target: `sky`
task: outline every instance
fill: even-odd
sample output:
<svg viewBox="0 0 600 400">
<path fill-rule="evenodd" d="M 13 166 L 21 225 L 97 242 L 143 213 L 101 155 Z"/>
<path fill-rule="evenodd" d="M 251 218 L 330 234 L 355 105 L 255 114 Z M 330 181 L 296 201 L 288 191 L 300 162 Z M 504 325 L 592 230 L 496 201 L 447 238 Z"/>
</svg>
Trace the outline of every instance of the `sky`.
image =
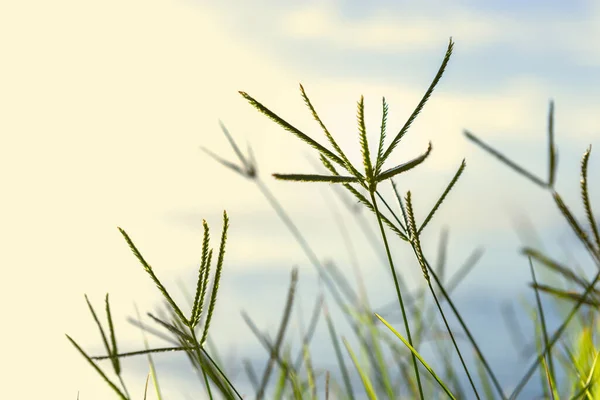
<svg viewBox="0 0 600 400">
<path fill-rule="evenodd" d="M 312 266 L 254 184 L 220 166 L 199 149 L 201 145 L 231 161 L 236 158 L 219 126 L 220 119 L 243 148 L 251 143 L 261 178 L 283 205 L 321 259 L 333 259 L 349 270 L 350 261 L 332 209 L 351 220 L 329 185 L 276 182 L 271 173 L 312 173 L 316 159 L 313 150 L 254 110 L 237 92 L 243 90 L 323 144 L 326 140 L 301 100 L 298 84 L 302 83 L 317 110 L 353 163 L 360 165 L 355 103 L 364 95 L 368 136 L 373 147 L 381 118 L 381 96 L 389 103 L 388 138 L 404 124 L 437 71 L 451 36 L 455 44 L 453 56 L 437 89 L 389 161 L 390 167 L 416 157 L 432 142 L 434 152 L 422 166 L 395 179 L 401 190 L 413 192 L 417 218 L 422 220 L 464 158 L 468 164 L 465 173 L 423 236 L 424 250 L 434 256 L 442 227 L 450 227 L 449 271 L 456 270 L 477 246 L 486 249 L 480 265 L 456 292 L 457 300 L 471 311 L 475 330 L 503 324 L 497 317 L 500 304 L 527 293 L 527 262 L 517 253 L 525 241 L 549 249 L 559 260 L 569 256 L 569 230 L 553 205 L 550 195 L 491 158 L 464 137 L 466 128 L 543 178 L 547 175 L 547 123 L 550 100 L 554 100 L 556 141 L 559 151 L 558 190 L 578 216 L 583 216 L 578 193 L 580 160 L 589 143 L 595 146 L 589 164 L 591 188 L 598 178 L 600 83 L 600 7 L 595 1 L 549 2 L 336 1 L 332 0 L 285 2 L 259 0 L 253 2 L 178 0 L 80 2 L 61 0 L 9 2 L 0 4 L 0 183 L 3 193 L 0 214 L 0 259 L 3 274 L 0 302 L 3 377 L 10 377 L 2 391 L 15 397 L 62 398 L 104 399 L 112 393 L 64 336 L 66 332 L 91 353 L 102 351 L 101 340 L 85 303 L 84 294 L 102 311 L 105 292 L 110 293 L 121 349 L 141 349 L 141 334 L 124 320 L 135 313 L 133 303 L 143 311 L 152 311 L 160 302 L 159 294 L 116 228 L 123 227 L 167 286 L 179 294 L 178 281 L 192 290 L 201 249 L 203 218 L 210 224 L 214 249 L 221 231 L 223 209 L 231 217 L 228 246 L 215 322 L 210 328 L 217 342 L 234 360 L 263 354 L 239 315 L 245 309 L 260 327 L 274 334 L 293 266 L 300 268 L 299 291 L 306 319 L 318 288 Z M 357 226 L 348 223 L 369 293 L 385 304 L 394 298 L 393 288 Z M 420 285 L 418 268 L 405 243 L 396 242 L 393 255 L 406 271 L 410 288 Z M 131 362 L 130 387 L 140 393 L 148 366 Z M 188 388 L 181 375 L 165 372 L 173 381 L 171 398 L 181 398 L 176 386 Z M 541 239 L 522 230 L 528 217 Z M 591 191 L 592 204 L 599 204 L 600 193 Z M 174 372 L 188 368 L 181 357 Z M 198 383 L 188 393 L 202 390 Z"/>
</svg>

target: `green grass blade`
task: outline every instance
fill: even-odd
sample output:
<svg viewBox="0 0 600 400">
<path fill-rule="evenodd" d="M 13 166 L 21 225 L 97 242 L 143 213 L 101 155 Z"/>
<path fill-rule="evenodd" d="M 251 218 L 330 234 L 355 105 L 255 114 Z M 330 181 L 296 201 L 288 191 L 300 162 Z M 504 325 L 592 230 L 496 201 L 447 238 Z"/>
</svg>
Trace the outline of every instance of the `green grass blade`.
<svg viewBox="0 0 600 400">
<path fill-rule="evenodd" d="M 425 227 L 429 223 L 433 216 L 447 196 L 458 180 L 462 174 L 466 166 L 465 158 L 462 163 L 452 179 L 428 215 L 418 230 L 419 235 Z"/>
<path fill-rule="evenodd" d="M 383 96 L 382 101 L 382 118 L 380 132 L 380 137 L 376 162 L 375 175 L 379 175 L 380 174 L 383 162 L 384 148 L 385 143 L 386 133 L 387 118 L 389 109 L 384 96 Z"/>
<path fill-rule="evenodd" d="M 92 315 L 99 329 L 103 342 L 106 351 L 109 358 L 111 357 L 113 353 L 110 346 L 106 335 L 94 309 L 93 308 L 87 296 L 88 295 L 84 295 L 89 308 Z"/>
<path fill-rule="evenodd" d="M 93 361 L 77 343 L 68 335 L 66 335 L 67 338 L 76 348 L 92 366 L 101 376 L 107 383 L 118 395 L 122 400 L 130 400 L 105 374 Z"/>
<path fill-rule="evenodd" d="M 537 185 L 543 188 L 548 188 L 548 183 L 543 181 L 514 162 L 475 136 L 470 132 L 464 129 L 464 133 L 467 138 L 473 142 L 512 169 L 523 176 L 527 178 Z"/>
<path fill-rule="evenodd" d="M 339 165 L 345 168 L 345 162 L 333 153 L 284 120 L 246 93 L 242 91 L 238 92 L 255 108 L 263 114 L 268 117 L 279 125 L 284 129 L 292 133 L 315 149 L 324 154 L 331 160 L 335 162 Z"/>
<path fill-rule="evenodd" d="M 590 202 L 589 198 L 587 174 L 589 158 L 591 153 L 591 144 L 584 154 L 581 164 L 581 195 L 587 219 L 593 234 L 595 241 L 596 246 L 595 249 L 598 254 L 600 254 L 600 235 L 598 225 L 594 216 Z"/>
<path fill-rule="evenodd" d="M 405 163 L 389 169 L 381 173 L 376 177 L 376 181 L 379 182 L 390 178 L 396 175 L 407 171 L 421 164 L 430 154 L 433 146 L 430 141 L 426 152 L 412 160 Z"/>
<path fill-rule="evenodd" d="M 114 326 L 111 314 L 109 302 L 109 295 L 107 292 L 105 299 L 105 306 L 107 317 L 110 334 L 111 342 L 111 348 L 109 354 L 112 354 L 111 360 L 116 374 L 120 376 L 121 368 L 119 358 L 115 356 L 118 352 L 115 333 Z"/>
<path fill-rule="evenodd" d="M 553 197 L 559 209 L 580 241 L 582 242 L 589 252 L 592 257 L 594 257 L 596 262 L 600 265 L 600 253 L 595 249 L 593 244 L 589 240 L 588 236 L 579 224 L 558 193 L 553 192 Z"/>
<path fill-rule="evenodd" d="M 209 226 L 204 218 L 202 222 L 203 226 L 203 231 L 202 250 L 200 268 L 199 266 L 197 285 L 195 295 L 193 302 L 192 311 L 190 319 L 191 324 L 191 328 L 193 328 L 198 324 L 202 310 L 203 300 L 204 302 L 203 290 L 208 273 L 207 269 L 210 267 L 210 263 L 207 263 L 209 254 L 209 245 L 210 237 Z"/>
<path fill-rule="evenodd" d="M 554 367 L 552 352 L 550 350 L 545 357 L 542 358 L 545 364 L 544 366 L 552 395 L 556 396 L 555 379 L 556 375 Z M 548 333 L 545 316 L 538 290 L 534 288 L 537 308 L 540 319 L 540 327 L 543 341 L 542 342 L 545 348 L 548 344 Z M 534 284 L 537 284 L 535 272 L 531 258 L 528 258 L 532 279 Z M 546 363 L 546 356 L 547 358 L 547 366 Z"/>
<path fill-rule="evenodd" d="M 514 400 L 522 390 L 533 374 L 541 360 L 554 344 L 561 336 L 566 328 L 581 306 L 588 293 L 590 293 L 600 278 L 600 272 L 598 272 L 577 303 L 571 310 L 559 328 L 555 332 L 544 350 L 533 363 L 513 391 L 510 397 L 511 400 Z"/>
<path fill-rule="evenodd" d="M 229 220 L 226 212 L 224 210 L 223 217 L 223 229 L 222 233 L 220 246 L 215 275 L 209 307 L 205 323 L 204 332 L 200 344 L 202 346 L 206 339 L 212 316 L 214 312 L 219 285 L 223 264 L 224 259 L 226 242 L 227 238 L 227 231 L 229 227 Z"/>
<path fill-rule="evenodd" d="M 147 263 L 130 238 L 124 230 L 119 227 L 117 227 L 127 242 L 129 246 L 134 254 L 136 256 L 159 290 L 175 312 L 178 317 L 185 325 L 189 325 L 189 322 L 180 309 L 171 297 L 165 288 L 154 273 L 151 266 Z"/>
<path fill-rule="evenodd" d="M 420 362 L 430 374 L 436 381 L 444 391 L 451 399 L 455 399 L 455 397 L 445 384 L 433 370 L 424 360 L 417 350 L 412 347 L 408 341 L 398 332 L 382 317 L 378 314 L 375 314 L 379 320 L 385 324 L 391 332 L 399 338 L 411 352 Z"/>
<path fill-rule="evenodd" d="M 363 370 L 349 344 L 345 338 L 341 338 L 346 348 L 352 359 L 356 369 L 360 376 L 366 393 L 370 400 L 378 400 L 374 390 L 369 378 L 367 374 Z"/>
<path fill-rule="evenodd" d="M 162 395 L 160 389 L 155 366 L 151 354 L 148 353 L 147 355 L 150 371 L 150 373 L 157 397 L 157 400 L 163 400 Z M 140 329 L 144 343 L 144 347 L 146 351 L 150 350 L 147 337 L 144 331 L 144 329 Z M 141 326 L 141 317 L 137 305 L 135 305 L 135 309 L 138 321 Z"/>
<path fill-rule="evenodd" d="M 415 109 L 400 131 L 393 140 L 381 159 L 381 166 L 390 155 L 401 139 L 406 133 L 414 120 L 421 111 L 441 78 L 452 54 L 454 44 L 450 38 L 447 50 L 441 65 L 437 73 L 428 89 Z"/>
<path fill-rule="evenodd" d="M 344 163 L 343 167 L 357 177 L 361 177 L 361 175 L 352 165 L 338 144 L 328 130 L 317 113 L 307 95 L 302 85 L 300 83 L 300 89 L 302 97 L 305 103 L 311 112 L 314 118 L 319 124 L 324 132 L 327 138 Z"/>
<path fill-rule="evenodd" d="M 328 330 L 334 349 L 346 391 L 346 395 L 352 400 L 354 400 L 354 396 L 348 370 L 344 361 L 338 337 L 333 323 L 330 316 L 326 305 L 325 304 L 323 310 Z"/>
<path fill-rule="evenodd" d="M 355 177 L 339 176 L 327 176 L 312 174 L 282 174 L 276 173 L 272 175 L 277 179 L 282 180 L 302 182 L 316 182 L 339 183 L 358 182 L 358 179 Z"/>
<path fill-rule="evenodd" d="M 588 284 L 585 279 L 578 276 L 569 268 L 563 265 L 558 262 L 551 259 L 540 252 L 530 248 L 526 247 L 521 250 L 521 253 L 525 255 L 534 259 L 540 263 L 545 266 L 550 270 L 555 272 L 559 274 L 568 282 L 579 285 L 583 288 L 587 288 Z"/>
<path fill-rule="evenodd" d="M 367 136 L 365 123 L 364 112 L 364 98 L 362 95 L 357 107 L 357 119 L 359 131 L 359 137 L 361 153 L 366 176 L 367 182 L 372 182 L 373 176 L 374 176 Z"/>
<path fill-rule="evenodd" d="M 486 399 L 491 400 L 495 399 L 494 393 L 492 389 L 490 378 L 486 372 L 482 362 L 476 351 L 474 351 L 473 354 L 479 378 L 481 382 L 484 394 Z"/>
</svg>

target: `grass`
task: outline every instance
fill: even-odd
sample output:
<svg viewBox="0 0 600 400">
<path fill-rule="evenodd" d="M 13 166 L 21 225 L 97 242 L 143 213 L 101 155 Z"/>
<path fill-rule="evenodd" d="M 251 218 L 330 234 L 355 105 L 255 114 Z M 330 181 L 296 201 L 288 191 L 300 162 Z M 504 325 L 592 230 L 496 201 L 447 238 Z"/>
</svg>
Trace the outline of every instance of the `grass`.
<svg viewBox="0 0 600 400">
<path fill-rule="evenodd" d="M 452 292 L 477 263 L 482 251 L 477 249 L 453 277 L 445 278 L 447 234 L 442 234 L 437 262 L 432 267 L 431 256 L 423 251 L 421 235 L 467 168 L 464 159 L 423 221 L 416 221 L 413 193 L 401 194 L 393 178 L 424 163 L 432 151 L 431 143 L 423 153 L 400 165 L 385 167 L 391 155 L 427 102 L 444 73 L 451 57 L 454 44 L 450 39 L 446 53 L 432 82 L 406 123 L 386 145 L 388 105 L 382 98 L 382 115 L 376 152 L 372 152 L 368 142 L 364 114 L 364 97 L 357 104 L 358 141 L 362 157 L 362 166 L 353 165 L 317 113 L 301 84 L 301 97 L 329 143 L 330 149 L 302 132 L 247 93 L 239 92 L 255 109 L 314 149 L 328 174 L 274 173 L 278 180 L 332 184 L 391 275 L 393 285 L 383 288 L 394 293 L 396 300 L 390 307 L 402 312 L 402 325 L 395 328 L 371 307 L 364 288 L 359 285 L 359 293 L 334 263 L 322 263 L 283 207 L 260 178 L 251 147 L 245 156 L 223 123 L 221 127 L 240 163 L 232 163 L 204 148 L 206 153 L 224 166 L 254 182 L 289 230 L 318 274 L 335 306 L 333 311 L 329 308 L 328 297 L 318 297 L 307 329 L 302 328 L 300 352 L 294 357 L 286 337 L 296 298 L 297 270 L 292 271 L 288 293 L 275 339 L 262 332 L 247 314 L 243 314 L 244 321 L 268 354 L 263 371 L 256 371 L 248 360 L 242 360 L 257 399 L 272 398 L 317 399 L 317 386 L 325 387 L 325 398 L 387 398 L 516 399 L 537 371 L 540 382 L 540 391 L 544 398 L 600 399 L 598 356 L 598 344 L 600 291 L 596 287 L 600 272 L 590 279 L 572 266 L 561 264 L 540 250 L 526 247 L 521 250 L 530 269 L 536 304 L 528 305 L 536 330 L 528 337 L 516 339 L 519 346 L 533 346 L 535 359 L 521 379 L 511 385 L 502 385 L 451 297 Z M 221 236 L 212 279 L 213 250 L 210 246 L 210 229 L 205 220 L 197 284 L 189 298 L 191 311 L 187 313 L 177 304 L 126 232 L 119 228 L 126 242 L 164 298 L 166 309 L 158 316 L 148 312 L 149 318 L 161 329 L 151 328 L 138 319 L 129 321 L 149 333 L 168 341 L 172 346 L 150 349 L 144 336 L 145 349 L 122 353 L 118 348 L 108 295 L 105 300 L 106 330 L 86 296 L 90 311 L 100 332 L 107 355 L 89 356 L 71 337 L 66 336 L 120 399 L 133 399 L 123 379 L 120 358 L 146 354 L 150 371 L 143 398 L 147 398 L 148 387 L 151 380 L 156 398 L 163 399 L 152 357 L 154 353 L 183 351 L 203 383 L 206 398 L 242 399 L 234 383 L 223 370 L 217 351 L 211 345 L 209 333 L 224 264 L 229 218 L 224 211 Z M 551 195 L 557 208 L 600 271 L 600 233 L 590 202 L 587 177 L 591 146 L 584 154 L 581 165 L 581 199 L 586 219 L 579 221 L 556 190 L 557 152 L 554 142 L 553 107 L 551 102 L 548 120 L 548 178 L 541 178 L 523 168 L 468 131 L 464 132 L 467 139 Z M 423 288 L 411 294 L 390 252 L 391 241 L 396 237 L 404 242 L 422 270 Z M 314 365 L 310 348 L 317 325 L 324 318 L 339 371 L 322 371 Z M 558 329 L 550 331 L 542 295 L 558 306 L 570 305 Z M 348 338 L 340 336 L 331 316 L 332 312 L 340 313 L 350 328 L 356 348 Z M 550 271 L 560 276 L 565 285 L 558 287 L 539 282 L 538 270 Z M 378 232 L 373 232 L 349 195 L 370 212 L 369 216 L 377 223 Z M 377 190 L 384 184 L 391 184 L 396 204 L 394 208 Z M 439 363 L 435 364 L 420 353 L 426 341 L 430 342 Z M 109 361 L 115 378 L 111 379 L 100 366 L 100 360 Z M 357 375 L 362 383 L 360 391 L 351 383 Z M 456 319 L 461 330 L 451 329 L 450 318 Z M 338 221 L 342 234 L 347 234 L 342 217 Z M 472 356 L 475 369 L 468 367 L 467 358 Z M 454 364 L 453 354 L 458 355 L 459 365 Z"/>
</svg>

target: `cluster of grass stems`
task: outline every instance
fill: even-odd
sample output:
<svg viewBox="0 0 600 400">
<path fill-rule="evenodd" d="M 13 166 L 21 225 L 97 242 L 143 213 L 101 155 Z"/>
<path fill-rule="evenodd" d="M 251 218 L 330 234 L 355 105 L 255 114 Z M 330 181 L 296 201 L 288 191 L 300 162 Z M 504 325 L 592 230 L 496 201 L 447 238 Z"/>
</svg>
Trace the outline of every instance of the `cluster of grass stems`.
<svg viewBox="0 0 600 400">
<path fill-rule="evenodd" d="M 367 140 L 363 97 L 358 103 L 357 119 L 363 166 L 361 171 L 350 162 L 319 116 L 301 84 L 301 96 L 333 150 L 329 149 L 297 129 L 247 93 L 239 92 L 254 108 L 315 149 L 329 174 L 272 174 L 278 180 L 330 183 L 361 227 L 362 231 L 389 270 L 396 298 L 395 307 L 402 313 L 402 323 L 395 328 L 370 306 L 363 287 L 356 291 L 334 263 L 321 263 L 290 217 L 260 178 L 251 148 L 245 156 L 222 123 L 221 127 L 241 164 L 228 161 L 203 148 L 206 153 L 224 166 L 254 182 L 294 237 L 316 270 L 336 308 L 344 317 L 360 346 L 361 361 L 347 339 L 339 337 L 323 295 L 317 297 L 307 330 L 303 332 L 300 353 L 293 357 L 285 336 L 292 313 L 298 276 L 296 268 L 292 272 L 288 295 L 279 327 L 274 340 L 260 330 L 246 313 L 241 313 L 250 330 L 269 354 L 261 375 L 247 359 L 243 364 L 257 399 L 317 399 L 317 386 L 324 387 L 325 398 L 413 399 L 452 398 L 516 399 L 537 371 L 543 398 L 600 399 L 596 319 L 600 305 L 600 291 L 595 287 L 600 277 L 600 272 L 590 279 L 574 268 L 559 262 L 537 249 L 526 247 L 521 250 L 530 268 L 536 303 L 530 307 L 535 328 L 531 341 L 535 358 L 520 381 L 512 385 L 510 392 L 502 386 L 450 295 L 476 264 L 482 252 L 478 248 L 453 275 L 445 279 L 447 232 L 442 232 L 437 264 L 433 266 L 422 249 L 421 234 L 466 169 L 464 159 L 423 222 L 416 221 L 411 191 L 402 196 L 393 178 L 424 163 L 432 151 L 431 143 L 424 153 L 405 163 L 389 168 L 384 165 L 426 103 L 443 74 L 450 59 L 454 44 L 450 38 L 446 53 L 435 77 L 419 103 L 399 132 L 386 144 L 388 105 L 383 97 L 378 150 L 372 154 Z M 128 322 L 170 343 L 169 347 L 150 349 L 144 335 L 145 350 L 119 353 L 107 293 L 105 304 L 108 327 L 107 334 L 86 295 L 90 311 L 100 331 L 107 355 L 91 357 L 68 335 L 70 341 L 121 399 L 132 398 L 122 378 L 120 358 L 146 354 L 150 368 L 143 399 L 152 381 L 157 399 L 163 399 L 151 354 L 183 350 L 203 382 L 207 398 L 243 399 L 225 372 L 208 335 L 223 267 L 229 219 L 224 211 L 223 225 L 212 283 L 210 277 L 213 260 L 208 223 L 203 221 L 204 233 L 197 285 L 190 299 L 191 310 L 187 315 L 176 303 L 125 231 L 118 228 L 134 254 L 164 297 L 167 312 L 147 315 L 163 332 L 143 324 L 139 315 Z M 586 219 L 580 223 L 555 189 L 557 154 L 554 142 L 553 107 L 551 102 L 548 120 L 548 176 L 544 180 L 524 169 L 468 131 L 463 132 L 469 140 L 542 189 L 550 192 L 559 211 L 600 271 L 600 235 L 589 199 L 587 173 L 591 147 L 585 152 L 581 164 L 581 197 Z M 410 294 L 401 272 L 396 267 L 390 251 L 390 243 L 395 237 L 406 243 L 412 251 L 423 275 L 423 288 Z M 327 327 L 340 371 L 335 374 L 315 368 L 312 363 L 310 347 L 317 325 L 322 318 Z M 570 308 L 555 331 L 548 330 L 541 294 L 564 307 L 566 301 Z M 435 371 L 419 353 L 421 345 L 434 335 L 436 339 L 431 340 L 444 371 Z M 539 283 L 536 272 L 540 268 L 557 273 L 564 281 L 562 288 Z M 348 201 L 342 187 L 370 211 L 380 230 L 376 233 L 371 231 L 356 202 Z M 392 185 L 396 206 L 390 205 L 377 190 L 379 185 L 388 182 Z M 100 367 L 98 360 L 109 360 L 117 380 L 111 380 Z M 353 387 L 350 376 L 358 372 L 363 388 Z M 453 332 L 448 321 L 453 317 L 458 324 L 460 332 Z M 466 356 L 473 357 L 476 373 L 467 367 Z M 575 331 L 576 340 L 567 340 L 568 327 Z M 452 364 L 454 351 L 460 362 L 460 368 Z M 343 348 L 350 356 L 352 366 L 345 360 Z M 447 302 L 450 315 L 440 305 Z M 457 341 L 457 335 L 464 339 L 460 347 Z M 440 334 L 451 340 L 439 340 Z M 386 254 L 379 250 L 382 243 Z"/>
</svg>

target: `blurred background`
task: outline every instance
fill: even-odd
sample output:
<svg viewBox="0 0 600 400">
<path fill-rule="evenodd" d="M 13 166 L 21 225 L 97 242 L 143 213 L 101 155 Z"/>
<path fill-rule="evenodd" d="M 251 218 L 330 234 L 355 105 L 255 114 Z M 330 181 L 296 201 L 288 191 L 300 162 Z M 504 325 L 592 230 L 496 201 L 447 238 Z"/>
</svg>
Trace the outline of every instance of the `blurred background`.
<svg viewBox="0 0 600 400">
<path fill-rule="evenodd" d="M 327 142 L 301 99 L 297 84 L 302 83 L 321 117 L 355 165 L 361 165 L 356 122 L 356 102 L 365 95 L 367 130 L 374 150 L 380 122 L 382 95 L 389 104 L 388 137 L 393 137 L 406 121 L 438 70 L 450 37 L 455 41 L 454 53 L 437 90 L 385 166 L 395 166 L 423 152 L 431 140 L 434 151 L 424 165 L 396 178 L 401 192 L 412 191 L 418 221 L 422 221 L 465 157 L 466 171 L 423 235 L 423 247 L 427 256 L 435 260 L 443 227 L 449 227 L 448 274 L 455 272 L 478 246 L 486 250 L 478 265 L 454 292 L 454 298 L 508 391 L 528 366 L 513 348 L 499 309 L 510 302 L 520 313 L 524 331 L 531 337 L 531 325 L 519 299 L 532 300 L 527 260 L 518 253 L 524 243 L 544 250 L 561 260 L 578 260 L 584 270 L 590 266 L 547 193 L 493 159 L 463 137 L 466 128 L 545 180 L 547 173 L 547 123 L 550 98 L 555 100 L 555 127 L 559 158 L 558 189 L 578 217 L 584 217 L 579 200 L 579 165 L 585 149 L 600 139 L 600 6 L 595 2 L 370 1 L 220 2 L 180 0 L 54 1 L 3 2 L 0 6 L 0 179 L 2 194 L 0 213 L 0 298 L 3 392 L 14 398 L 101 399 L 112 397 L 110 389 L 65 338 L 67 332 L 91 354 L 103 354 L 102 342 L 84 299 L 86 293 L 103 319 L 104 293 L 109 292 L 121 351 L 143 349 L 140 331 L 125 321 L 135 315 L 134 302 L 144 314 L 161 306 L 161 297 L 116 228 L 123 228 L 180 303 L 185 304 L 180 284 L 193 291 L 201 252 L 202 219 L 210 223 L 213 247 L 217 249 L 224 209 L 230 215 L 230 229 L 220 293 L 210 333 L 235 382 L 246 385 L 240 359 L 248 358 L 262 367 L 267 356 L 239 315 L 244 309 L 261 329 L 275 335 L 294 265 L 299 268 L 298 305 L 288 337 L 298 345 L 298 314 L 307 322 L 317 295 L 322 291 L 313 267 L 254 183 L 222 167 L 199 149 L 202 145 L 226 159 L 238 162 L 218 123 L 222 121 L 243 149 L 250 143 L 263 181 L 283 205 L 321 261 L 333 260 L 354 285 L 352 259 L 337 221 L 342 217 L 373 308 L 395 301 L 395 292 L 386 267 L 329 184 L 299 184 L 275 181 L 270 173 L 314 173 L 315 151 L 253 109 L 237 92 L 246 92 L 323 144 Z M 184 355 L 156 355 L 162 389 L 168 398 L 202 398 L 204 391 Z M 410 289 L 422 284 L 422 275 L 408 244 L 392 238 L 394 258 Z M 145 357 L 124 362 L 129 389 L 140 399 L 148 370 Z M 337 369 L 322 321 L 314 341 L 315 367 Z M 598 157 L 593 150 L 589 167 L 592 204 L 600 204 Z M 338 308 L 329 306 L 342 334 L 346 330 Z M 362 210 L 373 232 L 377 232 L 373 215 Z M 381 191 L 396 206 L 388 184 Z M 392 320 L 401 328 L 398 312 Z M 153 338 L 151 346 L 165 345 Z"/>
</svg>

